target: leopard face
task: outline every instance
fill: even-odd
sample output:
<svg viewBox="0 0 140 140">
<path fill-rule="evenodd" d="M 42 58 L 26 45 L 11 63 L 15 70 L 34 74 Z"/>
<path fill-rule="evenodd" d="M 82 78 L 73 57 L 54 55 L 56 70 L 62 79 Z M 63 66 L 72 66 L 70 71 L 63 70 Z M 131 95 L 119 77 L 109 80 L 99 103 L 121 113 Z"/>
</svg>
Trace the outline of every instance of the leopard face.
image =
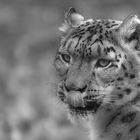
<svg viewBox="0 0 140 140">
<path fill-rule="evenodd" d="M 57 71 L 60 76 L 61 80 L 58 85 L 58 96 L 61 101 L 67 105 L 70 114 L 75 115 L 79 115 L 96 114 L 102 108 L 117 108 L 126 104 L 136 101 L 137 97 L 139 97 L 140 92 L 139 87 L 140 87 L 139 76 L 140 61 L 139 44 L 139 35 L 138 37 L 140 20 L 135 16 L 128 16 L 124 21 L 104 20 L 86 20 L 72 8 L 66 13 L 65 22 L 60 29 L 63 33 L 63 35 L 55 60 L 55 66 Z"/>
</svg>

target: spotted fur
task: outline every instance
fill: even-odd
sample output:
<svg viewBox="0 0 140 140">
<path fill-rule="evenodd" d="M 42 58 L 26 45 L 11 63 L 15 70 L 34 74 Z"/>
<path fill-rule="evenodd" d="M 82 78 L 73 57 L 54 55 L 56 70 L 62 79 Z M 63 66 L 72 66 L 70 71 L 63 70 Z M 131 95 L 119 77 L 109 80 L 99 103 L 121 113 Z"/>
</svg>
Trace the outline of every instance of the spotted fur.
<svg viewBox="0 0 140 140">
<path fill-rule="evenodd" d="M 128 16 L 124 21 L 119 21 L 106 19 L 96 20 L 89 19 L 85 21 L 83 16 L 77 13 L 75 9 L 71 8 L 65 15 L 65 23 L 59 28 L 63 33 L 59 49 L 56 55 L 55 64 L 56 69 L 61 78 L 61 80 L 58 85 L 58 97 L 67 107 L 71 120 L 77 123 L 82 119 L 87 121 L 87 124 L 90 124 L 91 140 L 140 140 L 140 46 L 139 42 L 140 30 L 140 21 L 137 16 L 133 15 Z"/>
</svg>

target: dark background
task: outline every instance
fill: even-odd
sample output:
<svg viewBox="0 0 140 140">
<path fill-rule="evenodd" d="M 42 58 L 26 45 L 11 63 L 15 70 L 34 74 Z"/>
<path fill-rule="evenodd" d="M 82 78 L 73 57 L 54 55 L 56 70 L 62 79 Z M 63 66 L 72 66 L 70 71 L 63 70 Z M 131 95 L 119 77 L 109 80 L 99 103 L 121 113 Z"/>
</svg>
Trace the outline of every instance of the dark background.
<svg viewBox="0 0 140 140">
<path fill-rule="evenodd" d="M 57 30 L 63 21 L 64 13 L 69 7 L 74 7 L 85 16 L 85 19 L 94 18 L 92 19 L 103 18 L 107 18 L 121 20 L 132 13 L 140 15 L 140 0 L 0 0 L 0 140 L 87 140 L 85 135 L 89 132 L 81 132 L 68 121 L 66 113 L 63 104 L 58 101 L 56 97 L 56 86 L 57 80 L 53 63 L 56 51 L 59 45 L 60 32 Z"/>
</svg>

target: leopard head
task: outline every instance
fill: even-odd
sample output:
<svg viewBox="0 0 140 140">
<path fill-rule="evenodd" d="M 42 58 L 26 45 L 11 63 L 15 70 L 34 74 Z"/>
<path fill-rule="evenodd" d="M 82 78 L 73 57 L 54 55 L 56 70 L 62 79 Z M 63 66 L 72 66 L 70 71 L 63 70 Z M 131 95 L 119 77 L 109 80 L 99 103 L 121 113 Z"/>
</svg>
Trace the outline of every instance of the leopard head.
<svg viewBox="0 0 140 140">
<path fill-rule="evenodd" d="M 140 45 L 139 43 L 140 21 L 137 16 L 133 15 L 128 16 L 124 21 L 106 20 L 84 20 L 83 16 L 76 12 L 76 9 L 70 8 L 65 16 L 65 20 L 64 24 L 60 28 L 62 34 L 62 38 L 60 42 L 60 46 L 56 55 L 55 62 L 55 66 L 58 73 L 61 79 L 58 85 L 58 96 L 61 101 L 66 104 L 70 113 L 78 115 L 79 114 L 85 115 L 90 114 L 95 114 L 101 108 L 119 107 L 123 105 L 127 104 L 136 100 L 140 93 L 139 90 L 140 85 L 139 81 L 140 57 Z"/>
</svg>

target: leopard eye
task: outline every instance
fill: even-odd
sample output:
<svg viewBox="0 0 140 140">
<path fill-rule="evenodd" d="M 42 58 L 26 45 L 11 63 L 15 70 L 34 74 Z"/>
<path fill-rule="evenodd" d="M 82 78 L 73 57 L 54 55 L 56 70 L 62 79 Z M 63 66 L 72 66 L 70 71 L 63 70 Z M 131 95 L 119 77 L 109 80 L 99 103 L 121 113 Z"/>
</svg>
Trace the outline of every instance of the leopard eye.
<svg viewBox="0 0 140 140">
<path fill-rule="evenodd" d="M 70 55 L 66 54 L 61 54 L 61 57 L 63 60 L 64 61 L 67 63 L 70 63 L 70 59 L 71 59 Z"/>
<path fill-rule="evenodd" d="M 97 67 L 107 67 L 111 62 L 111 60 L 105 59 L 99 59 L 96 64 Z"/>
</svg>

